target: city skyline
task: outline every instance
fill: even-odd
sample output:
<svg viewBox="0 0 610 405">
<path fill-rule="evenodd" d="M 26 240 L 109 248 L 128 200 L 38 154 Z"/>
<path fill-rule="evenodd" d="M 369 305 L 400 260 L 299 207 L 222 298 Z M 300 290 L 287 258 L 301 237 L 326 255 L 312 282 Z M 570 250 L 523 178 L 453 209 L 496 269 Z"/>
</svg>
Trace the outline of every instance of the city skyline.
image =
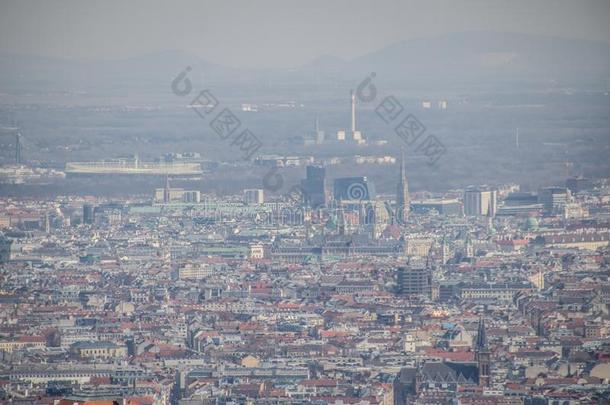
<svg viewBox="0 0 610 405">
<path fill-rule="evenodd" d="M 610 403 L 610 24 L 610 1 L 539 0 L 535 2 L 495 0 L 279 1 L 212 0 L 146 1 L 7 0 L 0 3 L 0 405 L 589 405 Z"/>
</svg>

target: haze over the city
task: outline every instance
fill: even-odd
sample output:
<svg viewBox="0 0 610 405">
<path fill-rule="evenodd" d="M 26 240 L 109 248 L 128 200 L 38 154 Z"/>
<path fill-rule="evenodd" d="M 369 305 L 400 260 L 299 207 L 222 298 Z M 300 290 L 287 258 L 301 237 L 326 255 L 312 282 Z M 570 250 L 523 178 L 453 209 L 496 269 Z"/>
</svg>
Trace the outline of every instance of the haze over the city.
<svg viewBox="0 0 610 405">
<path fill-rule="evenodd" d="M 301 1 L 118 1 L 0 1 L 0 405 L 142 405 L 307 404 L 570 405 L 610 403 L 610 23 L 610 2 L 605 0 Z"/>
<path fill-rule="evenodd" d="M 0 48 L 2 52 L 77 59 L 119 59 L 170 50 L 179 50 L 189 52 L 218 64 L 239 67 L 289 68 L 301 66 L 320 56 L 331 55 L 345 59 L 351 59 L 401 41 L 424 37 L 467 31 L 511 32 L 608 42 L 610 31 L 607 21 L 610 5 L 604 0 L 591 1 L 547 0 L 532 2 L 486 1 L 470 0 L 458 2 L 445 0 L 423 1 L 384 0 L 375 2 L 341 0 L 332 2 L 317 0 L 305 2 L 269 0 L 246 3 L 238 1 L 188 1 L 168 2 L 139 0 L 130 2 L 114 1 L 101 2 L 61 1 L 41 2 L 3 1 L 0 19 Z"/>
</svg>

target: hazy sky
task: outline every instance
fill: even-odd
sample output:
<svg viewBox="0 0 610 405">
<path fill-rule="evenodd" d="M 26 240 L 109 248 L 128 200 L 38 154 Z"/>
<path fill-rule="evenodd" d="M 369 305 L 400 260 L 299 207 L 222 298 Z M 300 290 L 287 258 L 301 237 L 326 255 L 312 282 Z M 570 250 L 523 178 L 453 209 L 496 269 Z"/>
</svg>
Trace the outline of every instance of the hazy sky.
<svg viewBox="0 0 610 405">
<path fill-rule="evenodd" d="M 322 0 L 302 1 L 280 0 L 158 1 L 144 0 L 62 1 L 0 0 L 0 52 L 5 52 L 77 58 L 123 58 L 157 51 L 174 49 L 188 51 L 216 63 L 237 66 L 266 66 L 287 67 L 301 65 L 320 55 L 330 54 L 346 58 L 354 57 L 404 39 L 459 31 L 482 30 L 518 32 L 610 41 L 610 0 L 425 0 L 421 1 L 393 0 Z"/>
</svg>

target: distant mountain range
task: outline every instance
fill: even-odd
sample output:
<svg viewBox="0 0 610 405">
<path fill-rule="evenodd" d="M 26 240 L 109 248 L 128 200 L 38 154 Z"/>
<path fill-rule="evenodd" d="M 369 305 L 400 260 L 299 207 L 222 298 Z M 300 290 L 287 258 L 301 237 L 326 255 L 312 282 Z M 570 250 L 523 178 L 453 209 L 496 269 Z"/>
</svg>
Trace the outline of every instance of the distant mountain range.
<svg viewBox="0 0 610 405">
<path fill-rule="evenodd" d="M 465 32 L 403 41 L 351 60 L 345 60 L 329 55 L 322 56 L 303 66 L 292 69 L 258 69 L 230 68 L 218 65 L 182 51 L 167 51 L 121 60 L 105 61 L 89 60 L 79 61 L 23 55 L 0 55 L 0 91 L 13 91 L 37 89 L 79 89 L 85 91 L 101 88 L 133 86 L 137 87 L 166 88 L 170 80 L 187 65 L 193 67 L 193 81 L 221 83 L 253 83 L 273 77 L 274 82 L 303 83 L 310 81 L 357 80 L 374 71 L 378 79 L 392 84 L 409 86 L 413 85 L 439 88 L 445 86 L 529 86 L 533 84 L 556 84 L 568 86 L 586 85 L 599 89 L 610 87 L 610 44 L 586 40 L 557 38 L 526 34 L 483 32 Z"/>
<path fill-rule="evenodd" d="M 482 32 L 466 32 L 447 35 L 403 41 L 349 61 L 343 61 L 337 58 L 325 56 L 302 68 L 303 73 L 331 74 L 339 71 L 346 75 L 362 77 L 370 72 L 375 72 L 380 80 L 428 85 L 459 83 L 499 83 L 508 84 L 558 81 L 556 82 L 573 84 L 594 83 L 601 84 L 610 81 L 610 44 L 585 40 L 557 38 L 526 34 Z"/>
</svg>

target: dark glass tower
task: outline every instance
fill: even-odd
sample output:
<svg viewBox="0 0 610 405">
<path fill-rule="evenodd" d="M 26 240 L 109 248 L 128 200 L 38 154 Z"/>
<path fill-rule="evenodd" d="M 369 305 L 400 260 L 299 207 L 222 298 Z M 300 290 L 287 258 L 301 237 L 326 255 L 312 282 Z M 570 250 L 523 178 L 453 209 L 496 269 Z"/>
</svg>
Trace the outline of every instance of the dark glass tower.
<svg viewBox="0 0 610 405">
<path fill-rule="evenodd" d="M 83 206 L 83 223 L 86 224 L 93 224 L 95 221 L 95 214 L 94 207 L 90 204 L 86 204 L 84 205 Z"/>
<path fill-rule="evenodd" d="M 303 194 L 303 203 L 313 208 L 318 208 L 323 207 L 326 203 L 327 198 L 326 193 L 326 187 L 325 168 L 321 166 L 315 166 L 311 165 L 306 167 L 306 179 L 301 180 L 301 187 Z"/>
</svg>

